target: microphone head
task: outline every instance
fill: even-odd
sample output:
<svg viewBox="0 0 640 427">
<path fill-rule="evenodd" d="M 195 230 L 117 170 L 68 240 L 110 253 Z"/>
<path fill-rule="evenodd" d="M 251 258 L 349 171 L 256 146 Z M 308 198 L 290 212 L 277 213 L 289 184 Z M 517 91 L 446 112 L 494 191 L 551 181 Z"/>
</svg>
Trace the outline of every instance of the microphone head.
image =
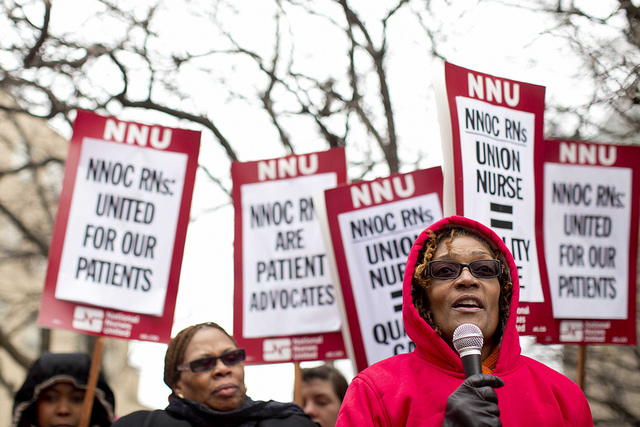
<svg viewBox="0 0 640 427">
<path fill-rule="evenodd" d="M 454 331 L 452 341 L 455 349 L 459 354 L 462 357 L 473 354 L 481 355 L 481 350 L 483 346 L 483 333 L 477 325 L 469 323 L 459 325 Z"/>
</svg>

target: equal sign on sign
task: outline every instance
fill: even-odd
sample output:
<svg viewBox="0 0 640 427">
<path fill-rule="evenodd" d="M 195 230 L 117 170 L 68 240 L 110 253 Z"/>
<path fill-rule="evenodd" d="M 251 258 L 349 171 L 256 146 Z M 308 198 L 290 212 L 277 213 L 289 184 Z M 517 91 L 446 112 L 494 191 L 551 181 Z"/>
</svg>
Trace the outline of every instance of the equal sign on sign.
<svg viewBox="0 0 640 427">
<path fill-rule="evenodd" d="M 400 304 L 398 304 L 394 305 L 394 312 L 401 312 L 402 310 L 402 290 L 398 290 L 400 291 L 395 291 L 391 293 L 391 296 L 392 300 L 400 298 Z"/>
<path fill-rule="evenodd" d="M 490 210 L 493 212 L 512 215 L 513 213 L 513 206 L 507 205 L 503 205 L 495 203 L 490 203 Z M 494 228 L 504 229 L 511 230 L 513 229 L 513 222 L 500 219 L 491 218 L 491 227 Z"/>
</svg>

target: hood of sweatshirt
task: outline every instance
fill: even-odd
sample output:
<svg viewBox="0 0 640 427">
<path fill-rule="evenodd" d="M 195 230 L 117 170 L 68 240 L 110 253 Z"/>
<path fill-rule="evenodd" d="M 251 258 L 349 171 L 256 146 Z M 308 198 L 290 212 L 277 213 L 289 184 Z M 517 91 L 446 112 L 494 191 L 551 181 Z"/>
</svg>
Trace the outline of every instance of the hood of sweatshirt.
<svg viewBox="0 0 640 427">
<path fill-rule="evenodd" d="M 501 253 L 500 260 L 506 264 L 506 268 L 510 271 L 513 288 L 509 309 L 509 315 L 500 344 L 498 361 L 494 373 L 506 372 L 517 365 L 521 351 L 518 334 L 516 328 L 516 316 L 519 298 L 519 288 L 518 271 L 513 257 L 501 238 L 492 230 L 479 222 L 462 216 L 451 216 L 438 221 L 423 231 L 418 237 L 414 243 L 407 261 L 403 283 L 403 321 L 407 334 L 416 345 L 415 352 L 421 357 L 443 369 L 456 372 L 464 372 L 459 355 L 435 331 L 419 314 L 413 303 L 411 294 L 413 277 L 419 252 L 429 236 L 429 231 L 435 231 L 449 227 L 462 227 L 482 237 Z"/>
</svg>

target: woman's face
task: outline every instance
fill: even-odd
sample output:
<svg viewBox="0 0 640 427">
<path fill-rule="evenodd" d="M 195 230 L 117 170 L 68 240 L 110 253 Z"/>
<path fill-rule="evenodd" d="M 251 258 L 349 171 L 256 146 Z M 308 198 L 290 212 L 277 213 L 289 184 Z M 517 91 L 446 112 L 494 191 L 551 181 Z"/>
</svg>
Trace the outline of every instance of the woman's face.
<svg viewBox="0 0 640 427">
<path fill-rule="evenodd" d="M 427 292 L 434 320 L 442 329 L 443 337 L 451 346 L 454 329 L 462 323 L 472 323 L 476 325 L 482 330 L 485 344 L 482 353 L 484 359 L 493 349 L 493 336 L 496 331 L 499 321 L 499 306 L 500 286 L 498 278 L 480 279 L 472 275 L 468 268 L 463 268 L 460 276 L 455 279 L 440 279 L 430 278 L 431 285 Z M 494 259 L 493 255 L 483 243 L 472 236 L 454 236 L 449 249 L 446 243 L 451 239 L 443 239 L 438 246 L 432 260 L 452 260 L 467 264 L 474 260 L 487 259 Z"/>
<path fill-rule="evenodd" d="M 42 427 L 67 426 L 76 427 L 80 425 L 84 395 L 85 391 L 76 387 L 70 383 L 61 382 L 54 385 L 48 388 L 41 393 L 37 401 L 36 405 L 37 426 Z"/>
<path fill-rule="evenodd" d="M 184 398 L 198 402 L 218 411 L 229 411 L 240 408 L 246 396 L 246 388 L 244 382 L 244 364 L 240 363 L 230 366 L 225 365 L 219 358 L 211 371 L 194 373 L 190 370 L 181 371 L 179 378 L 173 390 L 177 394 L 182 394 Z M 188 363 L 207 356 L 212 356 L 216 357 L 237 348 L 231 339 L 219 329 L 210 327 L 203 327 L 195 333 L 186 348 L 182 363 Z"/>
</svg>

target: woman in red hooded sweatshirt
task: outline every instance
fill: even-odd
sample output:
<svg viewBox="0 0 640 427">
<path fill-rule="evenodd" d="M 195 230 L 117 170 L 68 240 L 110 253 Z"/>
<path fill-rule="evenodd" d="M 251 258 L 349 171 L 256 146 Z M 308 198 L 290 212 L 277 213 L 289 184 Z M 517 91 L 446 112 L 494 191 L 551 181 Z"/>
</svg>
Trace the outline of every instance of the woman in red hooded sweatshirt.
<svg viewBox="0 0 640 427">
<path fill-rule="evenodd" d="M 381 361 L 360 372 L 351 383 L 340 410 L 337 426 L 507 426 L 593 426 L 593 421 L 587 400 L 578 386 L 566 377 L 541 363 L 522 355 L 516 325 L 516 313 L 519 295 L 518 271 L 512 256 L 500 237 L 484 225 L 465 217 L 453 216 L 438 221 L 421 233 L 414 244 L 407 262 L 403 286 L 403 319 L 406 332 L 416 345 L 414 352 L 398 355 Z M 458 325 L 472 323 L 479 327 L 484 338 L 481 356 L 483 373 L 473 375 L 466 379 L 461 361 L 453 346 L 453 334 Z"/>
</svg>

